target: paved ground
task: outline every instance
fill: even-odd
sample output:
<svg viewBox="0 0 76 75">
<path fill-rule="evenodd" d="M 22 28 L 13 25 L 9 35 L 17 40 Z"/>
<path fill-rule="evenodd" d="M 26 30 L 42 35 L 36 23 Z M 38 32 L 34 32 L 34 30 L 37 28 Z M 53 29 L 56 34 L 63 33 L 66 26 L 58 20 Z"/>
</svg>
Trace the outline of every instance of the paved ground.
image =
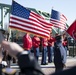
<svg viewBox="0 0 76 75">
<path fill-rule="evenodd" d="M 53 61 L 52 63 L 48 63 L 48 65 L 41 65 L 41 56 L 39 59 L 39 63 L 42 69 L 42 70 L 46 75 L 51 74 L 54 72 L 55 72 L 55 67 Z M 65 69 L 71 68 L 71 67 L 76 65 L 76 57 L 71 57 L 67 56 L 66 68 Z"/>
<path fill-rule="evenodd" d="M 53 63 L 47 65 L 43 67 L 42 68 L 43 72 L 47 75 L 52 74 L 54 71 L 55 73 L 55 67 Z M 70 67 L 76 66 L 76 58 L 68 58 L 66 64 L 66 68 L 63 70 L 67 69 L 72 68 Z"/>
<path fill-rule="evenodd" d="M 48 65 L 41 65 L 41 56 L 39 59 L 39 62 L 38 62 L 40 65 L 43 72 L 47 75 L 52 74 L 54 71 L 55 73 L 55 67 L 53 61 L 52 63 L 48 63 Z M 76 57 L 72 58 L 74 57 L 67 57 L 66 68 L 65 69 L 71 68 L 71 67 L 76 65 Z M 12 67 L 10 68 L 14 68 L 19 69 L 17 65 L 15 64 L 14 64 L 10 66 Z"/>
</svg>

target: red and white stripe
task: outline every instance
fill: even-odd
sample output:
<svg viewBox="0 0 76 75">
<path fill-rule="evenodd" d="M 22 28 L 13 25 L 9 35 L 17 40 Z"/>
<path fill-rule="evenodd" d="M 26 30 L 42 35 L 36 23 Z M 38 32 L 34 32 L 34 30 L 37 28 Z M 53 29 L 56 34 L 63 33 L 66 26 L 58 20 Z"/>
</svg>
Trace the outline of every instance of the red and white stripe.
<svg viewBox="0 0 76 75">
<path fill-rule="evenodd" d="M 67 18 L 62 14 L 60 14 L 60 21 L 55 19 L 52 19 L 52 17 L 50 22 L 55 26 L 53 27 L 55 27 L 65 30 L 66 30 L 66 24 Z"/>
<path fill-rule="evenodd" d="M 10 17 L 10 23 L 9 27 L 14 28 L 27 32 L 38 35 L 38 36 L 47 37 L 48 38 L 51 30 L 52 24 L 47 22 L 46 21 L 43 17 L 34 12 L 31 12 L 30 15 L 29 19 L 25 19 L 11 14 Z"/>
</svg>

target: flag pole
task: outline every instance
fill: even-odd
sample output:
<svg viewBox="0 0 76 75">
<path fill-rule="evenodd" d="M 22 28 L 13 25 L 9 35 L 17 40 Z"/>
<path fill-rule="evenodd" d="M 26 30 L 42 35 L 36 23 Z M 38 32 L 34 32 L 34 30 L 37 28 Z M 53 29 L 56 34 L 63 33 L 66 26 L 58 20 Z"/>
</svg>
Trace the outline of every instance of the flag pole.
<svg viewBox="0 0 76 75">
<path fill-rule="evenodd" d="M 58 29 L 57 27 L 56 29 L 53 25 L 52 32 L 54 27 L 56 30 L 56 32 L 57 33 L 53 34 L 54 35 L 59 32 L 57 31 Z M 52 5 L 51 14 L 54 7 Z M 51 17 L 51 16 L 50 15 L 50 17 Z"/>
<path fill-rule="evenodd" d="M 74 54 L 75 50 L 74 52 L 75 48 L 75 40 L 73 40 L 73 58 L 75 56 Z"/>
<path fill-rule="evenodd" d="M 52 5 L 51 13 L 52 13 L 53 7 Z M 53 28 L 52 27 L 52 31 L 53 33 Z M 50 15 L 50 17 L 51 17 L 51 16 Z M 53 34 L 53 35 L 54 35 L 55 34 Z"/>
</svg>

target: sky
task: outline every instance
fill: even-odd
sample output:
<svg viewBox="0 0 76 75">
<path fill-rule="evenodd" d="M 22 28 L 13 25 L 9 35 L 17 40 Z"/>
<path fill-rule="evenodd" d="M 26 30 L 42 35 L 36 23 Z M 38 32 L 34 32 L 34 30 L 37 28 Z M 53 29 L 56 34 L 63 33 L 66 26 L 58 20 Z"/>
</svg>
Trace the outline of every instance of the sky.
<svg viewBox="0 0 76 75">
<path fill-rule="evenodd" d="M 14 0 L 25 7 L 34 8 L 38 10 L 40 10 L 51 14 L 51 10 L 53 7 L 53 9 L 58 11 L 65 15 L 67 19 L 67 24 L 70 25 L 73 23 L 76 18 L 76 7 L 75 9 L 76 5 L 76 0 Z M 2 3 L 11 5 L 12 4 L 12 0 L 0 0 L 0 3 Z"/>
</svg>

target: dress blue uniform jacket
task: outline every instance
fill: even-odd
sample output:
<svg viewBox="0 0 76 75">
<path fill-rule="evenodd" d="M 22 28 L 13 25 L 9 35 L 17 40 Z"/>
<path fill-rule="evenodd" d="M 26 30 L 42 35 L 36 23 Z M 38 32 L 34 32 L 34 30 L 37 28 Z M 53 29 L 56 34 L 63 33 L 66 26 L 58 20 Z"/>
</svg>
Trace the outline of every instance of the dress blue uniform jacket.
<svg viewBox="0 0 76 75">
<path fill-rule="evenodd" d="M 56 43 L 55 41 L 54 53 L 54 62 L 56 63 L 60 63 L 58 64 L 62 63 L 65 64 L 66 62 L 66 52 L 64 47 L 63 46 L 61 41 L 57 41 Z"/>
</svg>

